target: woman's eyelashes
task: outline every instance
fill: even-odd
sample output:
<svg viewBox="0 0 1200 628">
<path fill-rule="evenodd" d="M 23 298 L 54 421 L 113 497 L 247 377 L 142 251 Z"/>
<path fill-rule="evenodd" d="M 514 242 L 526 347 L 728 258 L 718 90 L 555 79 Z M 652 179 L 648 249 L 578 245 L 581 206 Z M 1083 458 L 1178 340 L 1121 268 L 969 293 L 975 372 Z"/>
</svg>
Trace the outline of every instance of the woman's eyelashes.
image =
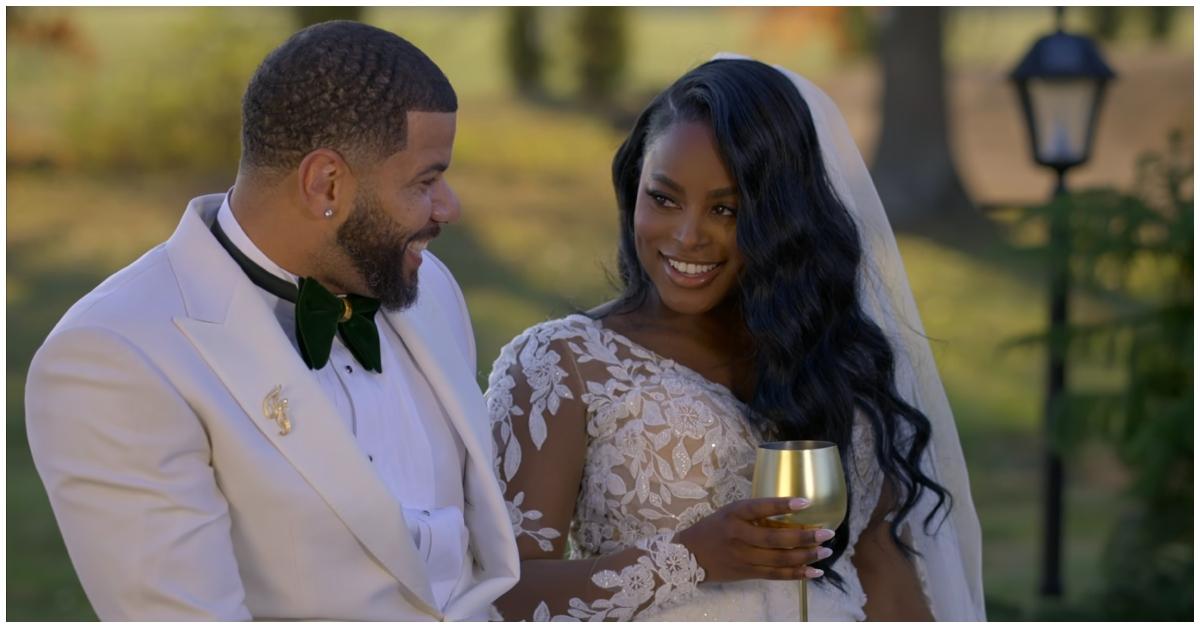
<svg viewBox="0 0 1200 628">
<path fill-rule="evenodd" d="M 657 205 L 661 207 L 678 207 L 678 205 L 671 199 L 667 196 L 657 191 L 650 189 L 646 189 L 646 195 Z"/>
<path fill-rule="evenodd" d="M 678 208 L 679 204 L 674 201 L 669 197 L 662 193 L 648 188 L 645 193 L 657 206 L 665 208 Z M 711 211 L 718 216 L 727 217 L 736 217 L 737 209 L 726 205 L 717 205 L 712 207 Z"/>
</svg>

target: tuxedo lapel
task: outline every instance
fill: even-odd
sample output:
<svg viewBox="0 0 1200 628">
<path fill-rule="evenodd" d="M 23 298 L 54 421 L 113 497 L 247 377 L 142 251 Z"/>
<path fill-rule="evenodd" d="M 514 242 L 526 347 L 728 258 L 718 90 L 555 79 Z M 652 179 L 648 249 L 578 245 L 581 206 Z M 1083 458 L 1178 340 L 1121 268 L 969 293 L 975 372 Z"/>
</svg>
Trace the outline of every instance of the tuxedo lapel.
<svg viewBox="0 0 1200 628">
<path fill-rule="evenodd" d="M 463 357 L 453 339 L 458 330 L 446 323 L 453 319 L 438 309 L 436 300 L 424 296 L 411 307 L 398 313 L 388 313 L 385 318 L 407 347 L 462 441 L 468 457 L 464 481 L 465 515 L 471 537 L 471 547 L 481 574 L 476 586 L 455 599 L 444 610 L 448 619 L 468 618 L 471 610 L 485 606 L 510 588 L 517 581 L 518 559 L 508 514 L 494 472 L 490 428 L 482 394 L 472 375 L 473 369 L 463 365 Z"/>
<path fill-rule="evenodd" d="M 490 448 L 485 451 L 486 443 L 490 443 L 486 418 L 482 416 L 483 400 L 477 384 L 469 376 L 470 370 L 461 368 L 462 358 L 454 344 L 450 341 L 452 332 L 438 315 L 419 300 L 417 305 L 400 312 L 387 314 L 385 318 L 410 351 L 418 367 L 428 380 L 434 393 L 463 442 L 468 455 L 473 459 L 490 461 Z"/>
<path fill-rule="evenodd" d="M 402 584 L 410 603 L 435 617 L 441 616 L 432 603 L 433 597 L 423 564 L 408 532 L 401 507 L 376 474 L 311 371 L 306 367 L 264 299 L 212 236 L 200 212 L 216 213 L 212 207 L 189 207 L 186 217 L 167 245 L 190 316 L 177 318 L 175 322 L 241 406 L 246 416 L 311 485 L 365 547 Z M 276 402 L 286 398 L 286 413 L 291 425 L 286 435 L 268 415 L 266 398 L 278 385 L 281 389 Z"/>
</svg>

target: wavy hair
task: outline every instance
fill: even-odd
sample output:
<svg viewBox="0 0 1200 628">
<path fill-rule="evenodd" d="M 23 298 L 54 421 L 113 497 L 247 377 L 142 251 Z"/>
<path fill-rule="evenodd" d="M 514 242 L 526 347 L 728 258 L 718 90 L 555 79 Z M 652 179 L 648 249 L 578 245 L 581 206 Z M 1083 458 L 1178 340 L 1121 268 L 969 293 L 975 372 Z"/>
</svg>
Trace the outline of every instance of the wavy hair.
<svg viewBox="0 0 1200 628">
<path fill-rule="evenodd" d="M 623 290 L 612 306 L 596 315 L 634 310 L 643 304 L 654 286 L 637 259 L 634 236 L 634 215 L 644 153 L 657 137 L 678 122 L 702 122 L 712 126 L 723 161 L 733 176 L 739 196 L 736 230 L 737 245 L 746 262 L 733 296 L 751 339 L 756 378 L 749 405 L 751 421 L 772 438 L 827 440 L 839 445 L 848 474 L 853 467 L 852 428 L 856 412 L 868 419 L 875 438 L 874 457 L 897 497 L 889 535 L 909 558 L 916 553 L 900 536 L 900 527 L 925 490 L 937 496 L 937 506 L 923 522 L 928 528 L 938 510 L 950 511 L 950 494 L 921 470 L 920 462 L 932 436 L 930 420 L 900 397 L 895 382 L 895 351 L 878 325 L 864 312 L 858 297 L 863 250 L 856 223 L 830 184 L 808 106 L 790 79 L 764 63 L 747 60 L 715 60 L 691 70 L 653 100 L 637 119 L 631 132 L 614 157 L 612 172 L 620 219 L 618 274 Z M 832 556 L 816 564 L 837 587 L 843 579 L 830 568 L 848 547 L 849 514 L 832 541 Z"/>
</svg>

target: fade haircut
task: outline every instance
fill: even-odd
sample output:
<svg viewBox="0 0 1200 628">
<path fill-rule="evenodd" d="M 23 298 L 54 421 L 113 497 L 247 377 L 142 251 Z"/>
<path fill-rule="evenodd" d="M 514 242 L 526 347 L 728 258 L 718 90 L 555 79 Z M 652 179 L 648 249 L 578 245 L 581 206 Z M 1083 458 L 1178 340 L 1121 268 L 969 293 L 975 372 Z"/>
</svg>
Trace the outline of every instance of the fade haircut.
<svg viewBox="0 0 1200 628">
<path fill-rule="evenodd" d="M 242 144 L 241 169 L 278 176 L 297 167 L 305 155 L 320 147 L 335 150 L 352 164 L 383 158 L 405 148 L 408 112 L 456 112 L 458 99 L 448 79 L 431 59 L 411 43 L 388 31 L 353 21 L 332 21 L 314 25 L 297 32 L 265 58 L 251 79 L 242 101 Z"/>
</svg>

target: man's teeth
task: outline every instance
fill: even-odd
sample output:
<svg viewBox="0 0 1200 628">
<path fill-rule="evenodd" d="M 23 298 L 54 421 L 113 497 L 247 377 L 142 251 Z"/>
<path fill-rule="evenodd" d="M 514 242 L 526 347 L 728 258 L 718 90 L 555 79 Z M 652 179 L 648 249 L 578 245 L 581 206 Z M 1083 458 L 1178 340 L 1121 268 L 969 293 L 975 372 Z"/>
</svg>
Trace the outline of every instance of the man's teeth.
<svg viewBox="0 0 1200 628">
<path fill-rule="evenodd" d="M 667 259 L 672 268 L 684 274 L 696 275 L 706 273 L 717 267 L 718 264 L 697 264 L 681 262 L 671 259 Z"/>
</svg>

